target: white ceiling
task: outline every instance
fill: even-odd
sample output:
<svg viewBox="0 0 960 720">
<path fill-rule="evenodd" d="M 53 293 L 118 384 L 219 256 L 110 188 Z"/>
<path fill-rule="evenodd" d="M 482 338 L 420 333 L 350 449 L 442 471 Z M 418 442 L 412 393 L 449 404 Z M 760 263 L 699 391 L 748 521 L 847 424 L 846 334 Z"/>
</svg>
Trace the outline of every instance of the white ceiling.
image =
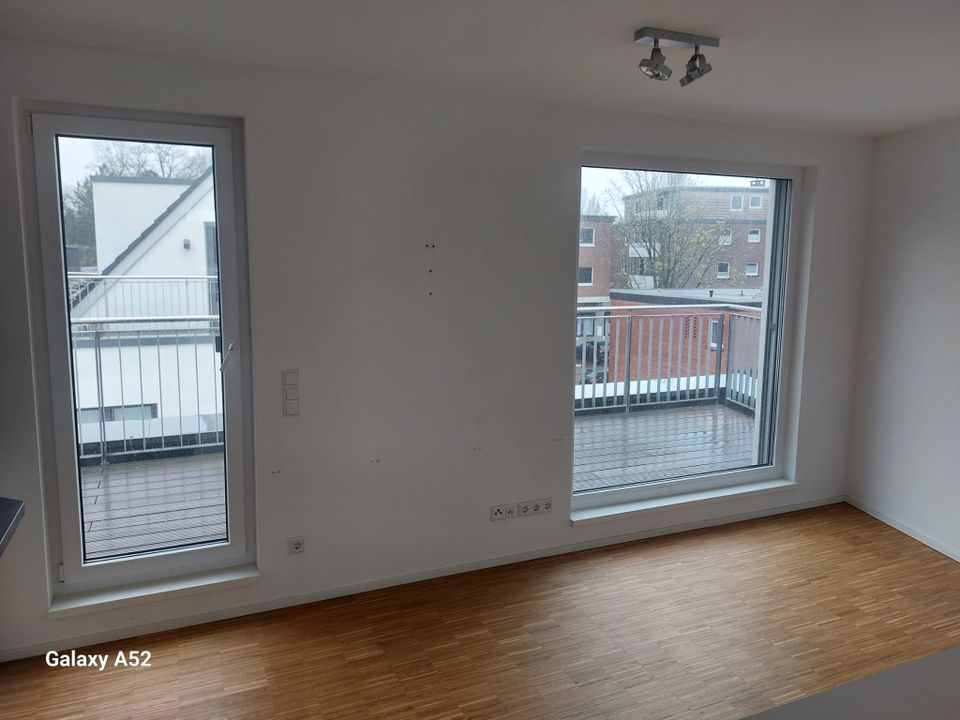
<svg viewBox="0 0 960 720">
<path fill-rule="evenodd" d="M 960 18 L 960 0 L 693 0 L 665 2 L 602 0 L 168 0 L 153 2 L 117 0 L 0 0 L 0 35 L 162 55 L 311 70 L 339 69 L 389 78 L 407 78 L 552 99 L 583 105 L 679 116 L 704 116 L 724 120 L 875 135 L 960 115 L 960 58 L 956 49 Z M 676 75 L 668 84 L 648 80 L 636 69 L 646 50 L 632 43 L 633 31 L 644 24 L 722 37 L 720 49 L 707 52 L 715 72 L 684 89 L 677 82 L 688 51 L 667 48 L 667 58 Z"/>
</svg>

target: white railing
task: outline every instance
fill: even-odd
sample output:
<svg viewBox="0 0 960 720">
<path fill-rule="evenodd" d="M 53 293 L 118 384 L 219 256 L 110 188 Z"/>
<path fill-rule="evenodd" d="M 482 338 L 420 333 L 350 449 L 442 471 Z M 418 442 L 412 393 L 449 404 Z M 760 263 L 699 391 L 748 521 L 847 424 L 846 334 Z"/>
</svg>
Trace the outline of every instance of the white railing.
<svg viewBox="0 0 960 720">
<path fill-rule="evenodd" d="M 219 310 L 219 284 L 217 276 L 119 276 L 73 273 L 68 273 L 67 280 L 71 318 L 149 316 L 170 316 L 208 314 L 216 314 Z"/>
<path fill-rule="evenodd" d="M 759 396 L 761 323 L 760 309 L 748 306 L 711 304 L 662 306 L 612 306 L 584 309 L 577 312 L 576 361 L 574 383 L 574 405 L 576 413 L 623 411 L 681 403 L 720 402 L 737 405 L 751 411 L 755 410 Z"/>
<path fill-rule="evenodd" d="M 223 445 L 223 398 L 220 372 L 221 354 L 218 316 L 205 314 L 189 316 L 75 319 L 71 320 L 77 436 L 80 459 L 83 464 L 123 461 L 214 448 Z"/>
</svg>

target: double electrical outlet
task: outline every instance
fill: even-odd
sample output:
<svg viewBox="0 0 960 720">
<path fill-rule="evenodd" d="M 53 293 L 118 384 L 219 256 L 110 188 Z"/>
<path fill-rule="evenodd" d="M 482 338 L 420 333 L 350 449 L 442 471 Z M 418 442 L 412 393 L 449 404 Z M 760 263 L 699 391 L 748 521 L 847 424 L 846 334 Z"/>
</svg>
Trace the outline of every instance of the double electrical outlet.
<svg viewBox="0 0 960 720">
<path fill-rule="evenodd" d="M 490 507 L 490 520 L 495 521 L 511 519 L 519 517 L 527 517 L 538 514 L 542 514 L 552 512 L 553 502 L 552 498 L 535 499 L 521 502 L 496 505 Z"/>
</svg>

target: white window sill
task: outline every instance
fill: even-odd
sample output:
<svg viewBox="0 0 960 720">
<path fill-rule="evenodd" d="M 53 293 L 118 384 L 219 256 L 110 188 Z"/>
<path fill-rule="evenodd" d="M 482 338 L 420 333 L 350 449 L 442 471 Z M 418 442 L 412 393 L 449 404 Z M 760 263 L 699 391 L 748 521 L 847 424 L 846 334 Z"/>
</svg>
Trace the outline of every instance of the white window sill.
<svg viewBox="0 0 960 720">
<path fill-rule="evenodd" d="M 254 563 L 217 570 L 191 574 L 173 578 L 130 584 L 112 588 L 55 596 L 48 611 L 48 617 L 59 618 L 137 604 L 168 599 L 172 597 L 251 584 L 259 581 L 259 571 Z"/>
<path fill-rule="evenodd" d="M 571 513 L 571 522 L 574 526 L 607 520 L 620 519 L 648 513 L 759 494 L 795 489 L 798 485 L 794 481 L 782 479 L 754 482 L 725 487 L 671 495 L 574 510 Z"/>
</svg>

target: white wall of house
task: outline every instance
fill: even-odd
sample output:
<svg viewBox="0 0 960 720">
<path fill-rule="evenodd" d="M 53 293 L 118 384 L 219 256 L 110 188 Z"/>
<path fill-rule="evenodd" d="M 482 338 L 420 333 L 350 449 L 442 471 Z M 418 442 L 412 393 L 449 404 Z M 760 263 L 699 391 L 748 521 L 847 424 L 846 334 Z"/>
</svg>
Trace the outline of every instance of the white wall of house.
<svg viewBox="0 0 960 720">
<path fill-rule="evenodd" d="M 211 310 L 208 282 L 200 279 L 184 281 L 178 278 L 204 278 L 208 273 L 205 224 L 215 222 L 215 208 L 212 178 L 207 177 L 145 238 L 130 251 L 110 273 L 112 279 L 96 282 L 89 293 L 72 310 L 73 318 L 209 314 Z M 143 225 L 134 225 L 118 208 L 137 204 L 144 197 L 153 198 L 152 190 L 163 191 L 171 187 L 179 188 L 175 200 L 184 192 L 184 186 L 165 183 L 153 184 L 145 180 L 141 182 L 113 182 L 95 183 L 95 189 L 102 184 L 109 187 L 111 204 L 95 207 L 95 218 L 99 253 L 101 228 L 114 232 L 116 227 L 124 227 L 137 238 L 167 210 L 169 203 L 157 211 L 158 203 L 147 204 L 156 215 L 138 215 L 137 221 Z"/>
<path fill-rule="evenodd" d="M 99 422 L 88 417 L 91 413 L 81 413 L 79 440 L 84 443 L 126 439 L 131 440 L 223 430 L 222 414 L 223 404 L 219 369 L 220 357 L 216 351 L 211 333 L 201 331 L 197 337 L 184 330 L 176 336 L 169 332 L 142 330 L 128 333 L 118 347 L 115 334 L 105 333 L 99 348 L 99 384 L 98 380 L 97 348 L 91 333 L 74 352 L 76 407 L 81 410 L 115 406 L 157 405 L 157 417 L 152 420 L 127 422 L 121 421 L 106 422 L 102 429 Z M 136 334 L 141 335 L 136 345 Z"/>
<path fill-rule="evenodd" d="M 956 319 L 960 308 L 960 208 L 955 195 L 960 182 L 960 121 L 900 133 L 881 140 L 877 157 L 869 251 L 866 257 L 854 442 L 852 449 L 850 495 L 860 506 L 960 561 L 960 477 L 956 451 L 960 430 L 960 367 L 960 322 Z"/>
<path fill-rule="evenodd" d="M 103 270 L 124 250 L 172 203 L 189 187 L 190 181 L 176 182 L 134 182 L 127 178 L 120 180 L 96 178 L 92 181 L 98 269 Z"/>
<path fill-rule="evenodd" d="M 360 587 L 539 554 L 834 500 L 845 492 L 847 448 L 872 141 L 853 137 L 650 117 L 355 77 L 261 70 L 4 41 L 0 43 L 0 238 L 0 268 L 35 267 L 36 242 L 21 238 L 13 96 L 244 118 L 253 347 L 240 359 L 253 364 L 259 583 L 56 619 L 47 616 L 49 598 L 40 474 L 52 472 L 49 437 L 37 436 L 36 411 L 45 389 L 26 351 L 0 353 L 0 494 L 27 500 L 26 517 L 0 562 L 0 658 L 110 632 L 121 635 L 341 593 Z M 814 291 L 800 294 L 797 321 L 807 338 L 795 344 L 794 367 L 803 374 L 785 394 L 798 435 L 788 463 L 799 486 L 793 490 L 572 527 L 569 519 L 573 415 L 570 395 L 581 158 L 584 150 L 805 166 L 806 172 L 799 282 Z M 36 284 L 11 271 L 0 285 L 0 333 L 9 347 L 26 348 L 31 341 L 28 303 L 38 303 Z M 505 523 L 490 523 L 487 508 L 496 502 L 555 497 L 554 513 Z M 284 418 L 279 400 L 280 370 L 301 368 L 301 416 Z M 290 557 L 284 539 L 304 535 L 308 552 Z M 502 397 L 523 398 L 505 409 Z"/>
<path fill-rule="evenodd" d="M 168 222 L 158 227 L 156 241 L 150 236 L 139 251 L 131 252 L 130 261 L 123 261 L 118 269 L 123 275 L 146 275 L 199 276 L 206 275 L 205 222 L 215 222 L 214 198 L 212 178 L 208 177 L 175 212 Z"/>
</svg>

